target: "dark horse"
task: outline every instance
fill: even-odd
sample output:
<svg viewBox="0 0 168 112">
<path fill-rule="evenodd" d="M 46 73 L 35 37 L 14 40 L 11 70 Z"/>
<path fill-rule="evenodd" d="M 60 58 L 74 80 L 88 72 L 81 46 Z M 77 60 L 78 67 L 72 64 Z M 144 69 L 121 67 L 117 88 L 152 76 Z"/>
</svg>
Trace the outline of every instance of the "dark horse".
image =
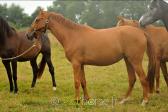
<svg viewBox="0 0 168 112">
<path fill-rule="evenodd" d="M 161 20 L 162 20 L 166 27 L 166 28 L 168 32 L 168 3 L 167 3 L 163 0 L 152 0 L 150 5 L 149 6 L 149 11 L 142 16 L 139 21 L 140 22 L 140 26 L 144 27 L 145 26 L 154 22 L 160 19 Z"/>
<path fill-rule="evenodd" d="M 25 31 L 21 32 L 16 32 L 14 28 L 10 27 L 8 23 L 1 17 L 0 18 L 0 56 L 2 59 L 2 61 L 6 69 L 10 85 L 10 90 L 12 93 L 13 89 L 13 83 L 14 80 L 14 91 L 16 94 L 18 90 L 17 83 L 17 62 L 19 62 L 30 61 L 33 71 L 33 78 L 31 87 L 34 87 L 36 82 L 37 77 L 41 77 L 42 74 L 44 70 L 46 63 L 47 63 L 52 77 L 53 89 L 56 89 L 56 85 L 54 73 L 54 69 L 53 65 L 51 61 L 51 53 L 50 42 L 48 37 L 46 34 L 42 34 L 40 42 L 40 48 L 38 53 L 37 50 L 38 48 L 30 50 L 30 52 L 28 52 L 25 54 L 21 56 L 11 60 L 7 58 L 15 57 L 23 53 L 33 46 L 34 42 L 31 41 L 27 39 L 25 35 L 26 33 Z M 38 68 L 36 61 L 39 53 L 42 53 L 42 59 Z M 12 72 L 13 74 L 13 80 L 12 82 Z M 12 65 L 12 68 L 13 72 L 11 71 L 11 67 Z"/>
</svg>

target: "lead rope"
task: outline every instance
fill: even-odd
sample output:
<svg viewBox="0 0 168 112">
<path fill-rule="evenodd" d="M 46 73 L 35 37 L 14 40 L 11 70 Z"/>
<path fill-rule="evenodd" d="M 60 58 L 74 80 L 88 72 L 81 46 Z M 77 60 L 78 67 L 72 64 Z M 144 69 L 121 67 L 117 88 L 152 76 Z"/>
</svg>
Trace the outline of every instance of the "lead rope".
<svg viewBox="0 0 168 112">
<path fill-rule="evenodd" d="M 1 58 L 1 60 L 5 61 L 9 60 L 13 60 L 18 58 L 21 57 L 26 54 L 30 51 L 35 47 L 39 48 L 38 49 L 38 53 L 37 51 L 36 55 L 40 52 L 41 48 L 41 46 L 39 42 L 37 41 L 35 42 L 34 43 L 34 44 L 24 52 L 21 54 L 15 57 L 9 58 Z M 37 45 L 36 46 L 36 44 L 37 44 Z"/>
</svg>

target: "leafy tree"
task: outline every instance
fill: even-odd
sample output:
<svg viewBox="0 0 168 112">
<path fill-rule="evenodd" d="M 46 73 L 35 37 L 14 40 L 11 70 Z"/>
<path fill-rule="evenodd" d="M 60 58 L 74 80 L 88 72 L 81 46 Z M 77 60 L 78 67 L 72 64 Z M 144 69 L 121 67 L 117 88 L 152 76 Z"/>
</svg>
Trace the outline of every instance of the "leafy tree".
<svg viewBox="0 0 168 112">
<path fill-rule="evenodd" d="M 102 28 L 111 27 L 116 25 L 117 19 L 116 17 L 120 15 L 130 18 L 137 19 L 139 19 L 141 15 L 145 12 L 146 8 L 147 5 L 149 1 L 148 0 L 144 1 L 136 1 L 132 0 L 122 1 L 94 1 L 90 0 L 86 1 L 67 1 L 55 0 L 53 3 L 53 5 L 49 7 L 48 8 L 49 11 L 54 11 L 62 14 L 66 17 L 74 21 L 85 24 L 86 22 L 89 26 L 90 25 L 97 28 Z"/>
<path fill-rule="evenodd" d="M 64 16 L 74 21 L 79 22 L 80 22 L 80 16 L 82 12 L 85 8 L 84 1 L 65 1 L 58 0 L 54 1 L 52 6 L 48 7 L 48 11 L 52 11 L 63 14 Z"/>
<path fill-rule="evenodd" d="M 137 19 L 138 20 L 141 16 L 147 9 L 147 5 L 149 2 L 149 0 L 145 0 L 141 1 L 132 0 L 106 1 L 97 1 L 89 0 L 85 1 L 81 0 L 77 1 L 67 0 L 66 1 L 60 0 L 55 0 L 52 5 L 48 7 L 48 11 L 52 11 L 63 14 L 65 17 L 70 19 L 73 21 L 83 24 L 87 24 L 93 27 L 98 28 L 105 28 L 115 26 L 117 21 L 117 16 L 121 15 L 122 16 L 133 19 Z M 9 21 L 9 23 L 17 27 L 18 28 L 30 26 L 30 25 L 38 14 L 40 7 L 39 7 L 35 10 L 31 16 L 28 15 L 23 12 L 23 9 L 18 6 L 13 4 L 9 7 L 8 8 L 6 4 L 2 5 L 0 3 L 0 16 L 1 16 Z"/>
<path fill-rule="evenodd" d="M 17 5 L 12 4 L 8 9 L 7 11 L 8 21 L 9 21 L 16 25 L 16 27 L 19 27 L 17 28 L 27 26 L 29 24 L 28 20 L 29 18 L 27 14 L 23 13 L 23 9 Z"/>
<path fill-rule="evenodd" d="M 1 5 L 0 3 L 0 16 L 4 18 L 5 20 L 7 17 L 7 12 L 8 8 L 7 10 L 7 4 Z"/>
</svg>

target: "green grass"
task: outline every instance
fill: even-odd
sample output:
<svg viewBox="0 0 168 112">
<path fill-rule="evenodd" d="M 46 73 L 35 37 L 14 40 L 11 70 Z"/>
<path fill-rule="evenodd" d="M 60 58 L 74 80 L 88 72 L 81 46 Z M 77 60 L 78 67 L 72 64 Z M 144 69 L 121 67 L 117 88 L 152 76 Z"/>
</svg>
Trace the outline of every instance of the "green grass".
<svg viewBox="0 0 168 112">
<path fill-rule="evenodd" d="M 86 66 L 86 72 L 87 86 L 89 94 L 92 98 L 90 101 L 83 104 L 77 105 L 73 102 L 74 98 L 74 88 L 72 67 L 65 57 L 63 48 L 57 43 L 56 39 L 52 38 L 52 59 L 55 69 L 57 85 L 57 91 L 53 91 L 52 88 L 51 78 L 48 71 L 48 67 L 46 67 L 45 71 L 41 79 L 38 80 L 35 88 L 33 89 L 30 88 L 32 77 L 32 73 L 31 68 L 29 62 L 23 63 L 18 63 L 18 84 L 19 90 L 18 94 L 14 94 L 9 92 L 9 83 L 7 77 L 6 72 L 1 62 L 0 65 L 0 112 L 22 112 L 20 111 L 27 112 L 56 112 L 54 111 L 61 112 L 80 112 L 84 111 L 89 112 L 140 112 L 168 112 L 168 94 L 167 87 L 163 79 L 163 77 L 161 74 L 161 92 L 159 95 L 155 94 L 150 98 L 150 102 L 145 108 L 140 105 L 142 98 L 142 88 L 138 79 L 136 83 L 130 101 L 124 105 L 119 105 L 118 103 L 125 93 L 127 89 L 128 85 L 128 80 L 126 68 L 123 60 L 111 66 L 102 67 L 90 66 Z M 147 60 L 145 57 L 143 65 L 146 71 Z M 81 95 L 82 97 L 82 90 Z"/>
</svg>

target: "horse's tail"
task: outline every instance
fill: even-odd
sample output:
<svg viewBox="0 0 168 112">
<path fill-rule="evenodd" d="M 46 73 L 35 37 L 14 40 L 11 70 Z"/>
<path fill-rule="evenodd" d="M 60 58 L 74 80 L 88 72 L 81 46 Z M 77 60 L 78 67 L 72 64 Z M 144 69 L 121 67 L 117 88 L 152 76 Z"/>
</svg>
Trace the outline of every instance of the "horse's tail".
<svg viewBox="0 0 168 112">
<path fill-rule="evenodd" d="M 38 64 L 39 68 L 37 75 L 37 78 L 40 79 L 44 71 L 46 63 L 45 57 L 43 56 L 41 61 L 39 65 Z"/>
<path fill-rule="evenodd" d="M 144 33 L 146 37 L 147 41 L 147 54 L 149 59 L 148 68 L 147 78 L 146 78 L 149 84 L 149 92 L 152 93 L 154 88 L 154 81 L 155 75 L 156 61 L 155 48 L 153 43 L 151 39 L 147 33 Z"/>
</svg>

